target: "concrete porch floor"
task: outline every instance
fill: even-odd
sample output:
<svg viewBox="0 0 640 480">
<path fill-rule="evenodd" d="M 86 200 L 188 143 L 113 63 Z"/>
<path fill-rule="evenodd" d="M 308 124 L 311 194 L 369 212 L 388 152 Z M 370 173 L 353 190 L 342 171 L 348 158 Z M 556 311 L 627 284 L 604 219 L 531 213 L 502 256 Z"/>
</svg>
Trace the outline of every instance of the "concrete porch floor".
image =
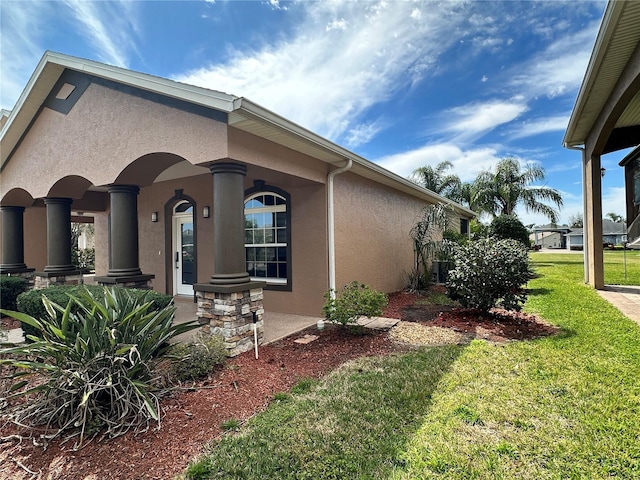
<svg viewBox="0 0 640 480">
<path fill-rule="evenodd" d="M 317 322 L 321 317 L 314 317 L 264 311 L 264 344 L 270 343 L 300 331 L 310 326 L 315 326 Z M 181 323 L 196 319 L 197 306 L 192 297 L 175 296 L 174 303 L 177 308 L 174 322 Z M 198 330 L 176 336 L 173 341 L 188 341 Z"/>
</svg>

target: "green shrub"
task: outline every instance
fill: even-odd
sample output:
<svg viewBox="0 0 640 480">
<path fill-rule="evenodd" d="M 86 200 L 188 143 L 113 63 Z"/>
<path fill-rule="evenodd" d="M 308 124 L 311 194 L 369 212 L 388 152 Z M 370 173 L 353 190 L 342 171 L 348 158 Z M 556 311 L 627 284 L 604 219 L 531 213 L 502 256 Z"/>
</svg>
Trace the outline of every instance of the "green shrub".
<svg viewBox="0 0 640 480">
<path fill-rule="evenodd" d="M 70 437 L 79 437 L 75 446 L 79 448 L 87 436 L 97 435 L 101 430 L 106 437 L 115 437 L 132 429 L 145 430 L 154 421 L 159 422 L 158 396 L 166 390 L 156 383 L 160 376 L 155 373 L 156 357 L 162 356 L 169 347 L 169 340 L 174 336 L 197 327 L 197 321 L 174 325 L 175 306 L 171 305 L 159 310 L 152 310 L 152 303 L 143 297 L 137 298 L 129 291 L 122 289 L 100 289 L 97 294 L 88 289 L 77 289 L 65 307 L 43 298 L 47 315 L 42 318 L 35 318 L 20 312 L 0 311 L 34 327 L 38 332 L 31 343 L 0 350 L 0 365 L 8 365 L 17 371 L 11 376 L 16 381 L 11 388 L 9 398 L 28 395 L 29 401 L 19 402 L 9 409 L 8 417 L 17 425 L 31 427 L 44 426 L 50 434 L 45 438 L 54 438 L 64 432 L 69 432 Z"/>
<path fill-rule="evenodd" d="M 79 292 L 87 290 L 95 296 L 103 295 L 105 287 L 96 285 L 76 285 L 68 286 L 65 285 L 61 286 L 53 286 L 42 289 L 29 291 L 21 294 L 17 300 L 17 310 L 37 319 L 44 318 L 48 315 L 43 302 L 43 297 L 47 297 L 52 302 L 65 307 L 70 301 L 70 295 L 75 295 Z M 159 293 L 154 291 L 135 289 L 125 289 L 121 287 L 113 287 L 119 290 L 126 290 L 128 294 L 139 301 L 151 302 L 150 311 L 156 311 L 161 310 L 170 304 L 172 300 L 171 296 Z M 23 323 L 22 327 L 25 335 L 38 335 L 38 331 L 33 327 L 28 324 Z M 80 308 L 76 303 L 72 302 L 72 313 L 77 313 Z"/>
<path fill-rule="evenodd" d="M 494 218 L 489 228 L 489 236 L 499 239 L 514 239 L 524 244 L 528 249 L 530 245 L 529 232 L 519 219 L 513 216 L 507 215 L 501 215 Z"/>
<path fill-rule="evenodd" d="M 80 249 L 75 246 L 72 250 L 72 262 L 73 266 L 77 268 L 83 272 L 87 273 L 95 270 L 95 248 Z"/>
<path fill-rule="evenodd" d="M 16 300 L 19 295 L 27 290 L 28 284 L 24 278 L 20 277 L 2 275 L 0 278 L 0 305 L 4 308 L 10 310 L 16 310 Z"/>
<path fill-rule="evenodd" d="M 460 302 L 465 307 L 479 309 L 483 311 L 487 311 L 496 306 L 500 305 L 506 309 L 520 310 L 522 305 L 526 300 L 526 293 L 522 287 L 532 278 L 532 272 L 529 265 L 528 250 L 520 242 L 511 239 L 499 240 L 489 238 L 479 240 L 460 247 L 456 250 L 454 257 L 455 266 L 449 273 L 447 284 L 447 293 L 449 297 Z"/>
<path fill-rule="evenodd" d="M 224 345 L 224 339 L 219 335 L 211 335 L 199 334 L 192 342 L 184 343 L 180 343 L 173 346 L 170 353 L 173 358 L 173 362 L 171 366 L 171 371 L 173 378 L 181 381 L 188 380 L 193 380 L 205 377 L 211 373 L 213 369 L 224 364 L 227 358 L 227 350 Z"/>
<path fill-rule="evenodd" d="M 323 312 L 327 320 L 338 323 L 342 325 L 355 324 L 359 317 L 366 316 L 364 317 L 380 316 L 388 301 L 387 296 L 383 293 L 372 290 L 369 286 L 353 281 L 352 283 L 344 287 L 338 296 L 333 294 L 336 292 L 330 291 L 325 294 L 326 303 L 323 307 Z"/>
</svg>

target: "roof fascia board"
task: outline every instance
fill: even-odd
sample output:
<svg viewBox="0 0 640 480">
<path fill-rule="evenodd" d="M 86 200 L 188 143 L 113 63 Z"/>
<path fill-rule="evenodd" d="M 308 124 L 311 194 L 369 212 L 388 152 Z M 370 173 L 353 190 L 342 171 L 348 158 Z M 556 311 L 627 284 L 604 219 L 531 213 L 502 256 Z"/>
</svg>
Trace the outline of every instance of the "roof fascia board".
<svg viewBox="0 0 640 480">
<path fill-rule="evenodd" d="M 574 146 L 583 145 L 587 139 L 574 139 L 575 131 L 578 122 L 586 105 L 587 98 L 595 82 L 596 74 L 599 70 L 605 55 L 605 51 L 602 47 L 607 45 L 614 33 L 623 10 L 625 6 L 623 1 L 609 0 L 606 7 L 598 32 L 589 62 L 568 125 L 563 141 L 563 146 Z"/>
<path fill-rule="evenodd" d="M 640 158 L 640 146 L 638 146 L 634 149 L 628 154 L 619 162 L 619 166 L 623 167 L 629 164 L 634 161 L 638 158 Z"/>
<path fill-rule="evenodd" d="M 475 218 L 476 213 L 465 207 L 420 186 L 334 143 L 316 134 L 245 98 L 241 97 L 235 100 L 235 108 L 244 116 L 273 126 L 290 134 L 295 135 L 305 141 L 336 155 L 337 159 L 335 163 L 329 162 L 335 166 L 342 166 L 344 159 L 351 159 L 353 163 L 367 170 L 371 171 L 405 187 L 415 196 L 426 197 L 433 202 L 450 204 L 457 210 Z"/>
<path fill-rule="evenodd" d="M 19 115 L 31 92 L 38 79 L 39 79 L 48 62 L 48 56 L 50 52 L 46 52 L 41 59 L 26 85 L 12 110 L 6 123 L 0 131 L 0 139 L 4 137 L 5 132 L 10 128 L 13 123 L 15 118 Z"/>
<path fill-rule="evenodd" d="M 5 163 L 36 116 L 42 104 L 64 70 L 68 69 L 89 74 L 171 97 L 223 111 L 229 113 L 233 108 L 235 97 L 230 95 L 178 82 L 93 61 L 54 52 L 46 51 L 37 66 L 26 85 L 9 117 L 0 130 L 0 139 L 3 143 L 0 164 L 0 169 L 4 168 Z M 47 94 L 35 95 L 34 91 L 36 86 L 41 86 Z M 20 131 L 5 138 L 8 133 L 15 125 Z M 50 78 L 43 74 L 47 71 L 55 72 Z"/>
<path fill-rule="evenodd" d="M 65 67 L 133 86 L 207 106 L 229 112 L 233 109 L 235 97 L 227 94 L 151 75 L 93 61 L 51 52 L 49 57 Z"/>
</svg>

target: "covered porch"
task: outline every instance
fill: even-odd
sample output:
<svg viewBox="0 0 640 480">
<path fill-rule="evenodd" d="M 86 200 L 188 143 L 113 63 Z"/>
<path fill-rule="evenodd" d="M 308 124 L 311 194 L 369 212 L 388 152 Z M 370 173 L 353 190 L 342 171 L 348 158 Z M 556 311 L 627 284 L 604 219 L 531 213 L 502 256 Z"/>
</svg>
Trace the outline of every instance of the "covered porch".
<svg viewBox="0 0 640 480">
<path fill-rule="evenodd" d="M 640 2 L 610 1 L 607 5 L 590 60 L 564 138 L 564 147 L 581 151 L 583 175 L 585 282 L 600 290 L 604 287 L 602 237 L 602 176 L 604 172 L 601 161 L 602 156 L 612 152 L 634 147 L 640 144 L 640 28 Z M 625 184 L 627 202 L 626 209 L 628 232 L 631 236 L 637 231 L 638 203 L 635 199 L 634 188 L 640 188 L 640 174 L 636 185 L 634 177 L 627 175 Z M 629 238 L 631 244 L 635 238 Z"/>
</svg>

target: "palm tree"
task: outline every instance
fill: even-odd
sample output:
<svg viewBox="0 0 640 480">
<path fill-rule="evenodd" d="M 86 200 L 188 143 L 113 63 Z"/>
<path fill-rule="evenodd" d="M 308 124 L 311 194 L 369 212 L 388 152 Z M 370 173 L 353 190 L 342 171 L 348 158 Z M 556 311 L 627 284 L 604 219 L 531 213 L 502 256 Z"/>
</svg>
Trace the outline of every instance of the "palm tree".
<svg viewBox="0 0 640 480">
<path fill-rule="evenodd" d="M 459 201 L 462 183 L 457 175 L 453 174 L 446 174 L 447 170 L 451 169 L 454 165 L 449 161 L 444 161 L 437 164 L 435 168 L 429 165 L 417 168 L 409 178 L 413 182 L 444 197 L 448 198 L 455 201 Z"/>
<path fill-rule="evenodd" d="M 545 174 L 543 167 L 527 164 L 523 169 L 518 160 L 514 158 L 504 158 L 496 164 L 495 172 L 484 171 L 479 174 L 472 186 L 471 207 L 477 211 L 488 213 L 495 216 L 502 215 L 514 215 L 517 204 L 523 204 L 527 212 L 543 214 L 553 223 L 558 223 L 558 212 L 550 206 L 541 202 L 548 201 L 560 208 L 563 203 L 562 197 L 557 190 L 543 186 L 530 186 L 531 183 L 544 180 Z"/>
</svg>

